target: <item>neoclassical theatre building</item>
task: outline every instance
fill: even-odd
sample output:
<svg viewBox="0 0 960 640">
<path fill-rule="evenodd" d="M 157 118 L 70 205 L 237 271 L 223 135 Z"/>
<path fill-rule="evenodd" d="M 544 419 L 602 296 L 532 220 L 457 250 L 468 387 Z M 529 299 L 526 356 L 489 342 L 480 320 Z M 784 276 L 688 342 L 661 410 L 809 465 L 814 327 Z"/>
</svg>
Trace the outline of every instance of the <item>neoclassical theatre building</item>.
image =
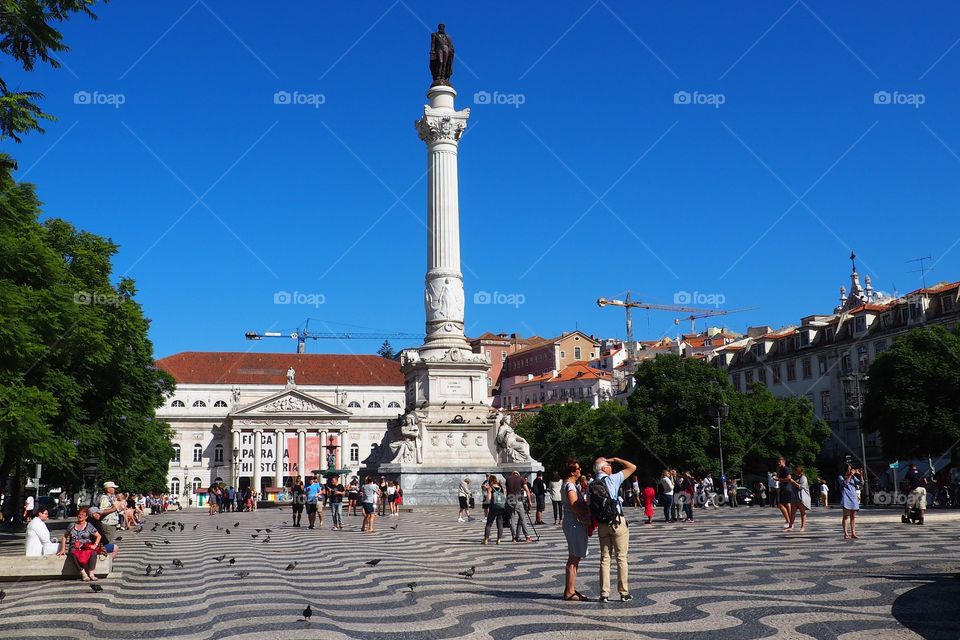
<svg viewBox="0 0 960 640">
<path fill-rule="evenodd" d="M 354 474 L 382 438 L 389 419 L 396 419 L 404 410 L 404 379 L 398 362 L 375 355 L 275 354 L 218 352 L 183 352 L 158 360 L 157 365 L 176 379 L 176 390 L 156 416 L 172 425 L 175 454 L 169 465 L 169 491 L 185 505 L 192 502 L 215 481 L 238 487 L 254 486 L 266 497 L 268 487 L 282 487 L 290 477 L 329 468 L 350 469 Z"/>
</svg>

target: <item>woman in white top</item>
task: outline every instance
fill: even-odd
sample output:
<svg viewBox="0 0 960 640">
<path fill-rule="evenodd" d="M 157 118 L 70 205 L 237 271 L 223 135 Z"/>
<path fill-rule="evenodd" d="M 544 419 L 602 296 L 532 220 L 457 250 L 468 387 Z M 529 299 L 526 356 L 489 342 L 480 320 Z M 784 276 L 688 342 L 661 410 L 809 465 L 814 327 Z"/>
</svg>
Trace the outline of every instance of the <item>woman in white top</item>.
<svg viewBox="0 0 960 640">
<path fill-rule="evenodd" d="M 806 517 L 806 512 L 811 508 L 811 498 L 808 480 L 804 474 L 804 468 L 798 465 L 794 467 L 794 473 L 790 476 L 789 481 L 794 488 L 793 497 L 793 508 L 791 511 L 791 517 L 787 531 L 791 531 L 798 511 L 800 512 L 801 524 L 799 531 L 805 531 Z"/>
<path fill-rule="evenodd" d="M 664 499 L 663 504 L 663 509 L 665 521 L 669 522 L 676 519 L 673 516 L 674 485 L 670 470 L 665 470 L 660 481 L 661 488 Z"/>
<path fill-rule="evenodd" d="M 548 492 L 551 498 L 553 507 L 554 523 L 557 526 L 561 526 L 563 517 L 562 500 L 562 487 L 563 483 L 558 472 L 554 472 L 548 485 Z"/>
</svg>

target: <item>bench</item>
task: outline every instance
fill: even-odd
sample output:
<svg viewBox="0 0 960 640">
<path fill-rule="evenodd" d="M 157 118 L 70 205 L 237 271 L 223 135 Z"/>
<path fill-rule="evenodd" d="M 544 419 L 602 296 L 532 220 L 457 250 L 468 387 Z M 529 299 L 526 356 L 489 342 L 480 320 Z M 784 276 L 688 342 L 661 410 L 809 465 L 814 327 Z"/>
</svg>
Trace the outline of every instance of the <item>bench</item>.
<svg viewBox="0 0 960 640">
<path fill-rule="evenodd" d="M 57 579 L 79 579 L 79 573 L 71 560 L 67 557 L 48 556 L 28 557 L 20 555 L 0 555 L 0 582 Z M 94 573 L 98 578 L 105 577 L 115 578 L 121 575 L 118 573 L 112 573 L 112 561 L 109 557 L 105 559 L 99 559 Z"/>
</svg>

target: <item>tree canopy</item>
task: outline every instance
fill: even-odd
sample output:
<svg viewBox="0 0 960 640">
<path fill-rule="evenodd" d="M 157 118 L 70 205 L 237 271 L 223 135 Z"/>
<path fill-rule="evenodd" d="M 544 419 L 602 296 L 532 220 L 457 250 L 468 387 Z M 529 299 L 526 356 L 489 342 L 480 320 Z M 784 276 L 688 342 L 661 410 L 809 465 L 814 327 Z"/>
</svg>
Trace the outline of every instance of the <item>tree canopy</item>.
<svg viewBox="0 0 960 640">
<path fill-rule="evenodd" d="M 894 458 L 910 458 L 945 454 L 960 445 L 960 336 L 942 326 L 930 326 L 914 329 L 895 340 L 890 348 L 878 356 L 871 366 L 863 410 L 864 430 L 880 432 L 885 455 Z"/>
<path fill-rule="evenodd" d="M 830 431 L 826 423 L 816 418 L 809 400 L 802 398 L 777 398 L 758 382 L 745 394 L 733 389 L 723 372 L 701 360 L 662 355 L 640 363 L 635 376 L 635 389 L 625 406 L 612 402 L 603 403 L 594 411 L 586 403 L 571 403 L 544 407 L 542 411 L 519 422 L 516 430 L 530 442 L 532 454 L 550 470 L 557 469 L 569 456 L 586 463 L 601 455 L 615 455 L 633 461 L 648 479 L 668 467 L 720 475 L 719 434 L 722 435 L 724 467 L 730 477 L 742 472 L 760 474 L 771 469 L 776 458 L 782 454 L 794 463 L 809 466 L 815 461 Z M 716 427 L 718 408 L 724 403 L 729 407 L 729 417 L 721 419 L 721 434 Z"/>
<path fill-rule="evenodd" d="M 56 24 L 64 21 L 76 13 L 83 13 L 95 19 L 92 9 L 97 0 L 0 0 L 0 52 L 11 57 L 25 71 L 32 71 L 38 62 L 57 68 L 61 65 L 56 54 L 68 50 L 62 35 L 56 28 Z M 20 143 L 22 134 L 32 131 L 43 132 L 40 121 L 56 119 L 51 115 L 43 112 L 38 103 L 43 97 L 43 93 L 27 90 L 10 90 L 7 77 L 0 77 L 0 140 L 11 139 Z M 14 162 L 9 157 L 3 157 L 4 162 Z"/>
<path fill-rule="evenodd" d="M 395 357 L 396 353 L 394 349 L 389 340 L 384 340 L 384 341 L 377 351 L 377 354 L 384 358 L 391 359 Z"/>
<path fill-rule="evenodd" d="M 14 181 L 8 163 L 0 163 L 0 479 L 26 461 L 43 463 L 45 478 L 77 486 L 86 457 L 97 459 L 100 474 L 132 490 L 162 489 L 166 484 L 166 471 L 172 452 L 169 426 L 155 420 L 155 410 L 174 389 L 173 378 L 155 367 L 152 345 L 147 337 L 148 322 L 136 300 L 134 281 L 122 277 L 117 285 L 111 284 L 111 260 L 118 248 L 109 239 L 79 230 L 60 218 L 39 222 L 40 206 L 33 185 Z"/>
</svg>

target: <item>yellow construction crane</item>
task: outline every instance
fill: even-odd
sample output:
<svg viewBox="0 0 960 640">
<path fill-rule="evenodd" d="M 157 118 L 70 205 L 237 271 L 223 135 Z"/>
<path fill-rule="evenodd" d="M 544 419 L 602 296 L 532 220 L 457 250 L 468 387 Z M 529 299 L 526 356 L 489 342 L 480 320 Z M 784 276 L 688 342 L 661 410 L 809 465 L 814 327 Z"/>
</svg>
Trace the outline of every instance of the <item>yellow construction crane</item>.
<svg viewBox="0 0 960 640">
<path fill-rule="evenodd" d="M 670 305 L 647 303 L 640 301 L 633 301 L 628 289 L 625 300 L 598 298 L 597 303 L 599 307 L 612 306 L 620 306 L 625 308 L 626 314 L 626 326 L 628 349 L 628 356 L 632 358 L 634 346 L 632 315 L 632 309 L 637 308 L 685 313 L 692 314 L 684 318 L 678 319 L 674 322 L 678 325 L 680 320 L 690 320 L 692 333 L 696 333 L 695 326 L 696 319 L 707 317 L 723 316 L 756 308 L 754 307 L 729 310 L 700 308 L 681 305 Z"/>
</svg>

